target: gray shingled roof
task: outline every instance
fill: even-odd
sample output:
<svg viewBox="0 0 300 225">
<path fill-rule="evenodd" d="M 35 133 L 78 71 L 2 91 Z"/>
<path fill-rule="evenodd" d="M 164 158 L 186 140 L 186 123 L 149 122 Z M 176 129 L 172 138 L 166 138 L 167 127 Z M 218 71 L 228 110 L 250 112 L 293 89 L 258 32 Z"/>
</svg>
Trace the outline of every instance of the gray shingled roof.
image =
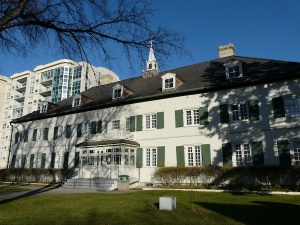
<svg viewBox="0 0 300 225">
<path fill-rule="evenodd" d="M 37 111 L 12 121 L 12 123 L 16 123 L 75 113 L 85 111 L 98 109 L 113 106 L 122 105 L 131 103 L 171 97 L 195 93 L 200 93 L 234 88 L 244 86 L 252 86 L 261 83 L 267 83 L 282 80 L 286 80 L 300 77 L 300 63 L 296 62 L 281 61 L 264 59 L 232 56 L 218 59 L 161 72 L 154 77 L 149 78 L 137 77 L 91 88 L 81 93 L 93 101 L 77 108 L 72 108 L 72 104 L 73 96 L 56 103 L 59 107 L 46 113 L 40 113 Z M 230 80 L 226 80 L 224 63 L 231 60 L 239 60 L 243 62 L 243 73 L 244 77 Z M 169 92 L 162 92 L 162 81 L 161 76 L 169 72 L 174 73 L 180 77 L 184 83 L 174 90 Z M 117 83 L 121 84 L 131 89 L 134 93 L 124 98 L 116 100 L 112 100 L 112 87 Z"/>
</svg>

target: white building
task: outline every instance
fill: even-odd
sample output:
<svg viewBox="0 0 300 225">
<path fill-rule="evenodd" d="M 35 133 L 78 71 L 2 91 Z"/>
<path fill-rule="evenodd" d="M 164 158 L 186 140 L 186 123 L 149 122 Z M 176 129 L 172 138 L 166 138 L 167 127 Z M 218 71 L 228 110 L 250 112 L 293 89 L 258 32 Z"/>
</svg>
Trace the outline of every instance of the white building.
<svg viewBox="0 0 300 225">
<path fill-rule="evenodd" d="M 65 168 L 79 167 L 81 177 L 93 177 L 102 176 L 109 170 L 113 178 L 120 174 L 126 174 L 142 183 L 152 182 L 152 173 L 159 166 L 224 166 L 300 165 L 300 131 L 299 127 L 300 103 L 300 63 L 235 56 L 234 47 L 229 45 L 219 49 L 221 58 L 162 72 L 157 71 L 157 62 L 149 59 L 146 70 L 142 76 L 92 88 L 54 104 L 45 103 L 41 110 L 12 121 L 13 137 L 10 163 L 10 167 Z M 227 51 L 224 57 L 223 48 Z M 154 52 L 151 48 L 150 55 Z"/>
<path fill-rule="evenodd" d="M 8 160 L 8 152 L 10 144 L 11 130 L 10 121 L 31 113 L 39 109 L 39 104 L 44 101 L 48 101 L 54 103 L 56 102 L 100 84 L 106 84 L 112 82 L 119 81 L 118 76 L 110 70 L 102 67 L 96 67 L 83 62 L 78 63 L 67 59 L 63 59 L 43 65 L 37 66 L 32 73 L 32 71 L 26 71 L 12 75 L 10 78 L 0 77 L 0 94 L 3 100 L 0 104 L 0 110 L 2 113 L 0 131 L 0 168 L 6 168 Z"/>
</svg>

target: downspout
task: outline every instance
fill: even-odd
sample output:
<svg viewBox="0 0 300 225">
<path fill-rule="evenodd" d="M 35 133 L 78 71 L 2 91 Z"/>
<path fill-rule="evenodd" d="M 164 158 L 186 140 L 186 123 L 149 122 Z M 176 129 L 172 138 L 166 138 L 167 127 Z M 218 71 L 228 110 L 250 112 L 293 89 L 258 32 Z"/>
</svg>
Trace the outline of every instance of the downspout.
<svg viewBox="0 0 300 225">
<path fill-rule="evenodd" d="M 138 176 L 138 180 L 134 181 L 129 184 L 130 185 L 137 183 L 140 181 L 140 168 L 137 169 L 139 169 Z"/>
<path fill-rule="evenodd" d="M 11 150 L 12 142 L 13 127 L 12 123 L 11 125 L 11 120 L 9 123 L 10 123 L 11 129 L 10 141 L 9 148 L 9 152 L 7 162 L 7 170 L 9 167 L 9 162 Z"/>
</svg>

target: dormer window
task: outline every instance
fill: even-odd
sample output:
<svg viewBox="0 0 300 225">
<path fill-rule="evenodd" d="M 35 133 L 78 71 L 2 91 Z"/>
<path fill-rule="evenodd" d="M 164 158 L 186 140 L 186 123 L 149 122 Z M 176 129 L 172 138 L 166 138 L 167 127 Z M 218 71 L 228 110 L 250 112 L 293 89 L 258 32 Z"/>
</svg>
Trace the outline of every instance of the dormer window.
<svg viewBox="0 0 300 225">
<path fill-rule="evenodd" d="M 172 73 L 168 73 L 166 74 L 161 77 L 162 79 L 162 91 L 164 91 L 176 88 L 176 74 Z"/>
<path fill-rule="evenodd" d="M 115 99 L 119 99 L 123 97 L 123 85 L 119 84 L 115 84 L 117 85 L 113 86 L 113 94 L 112 98 Z"/>
<path fill-rule="evenodd" d="M 73 101 L 73 107 L 76 107 L 80 106 L 81 100 L 81 95 L 77 94 L 75 96 L 74 94 Z"/>
<path fill-rule="evenodd" d="M 226 78 L 228 79 L 232 79 L 236 78 L 243 77 L 242 62 L 240 61 L 234 60 L 236 61 L 231 61 L 224 64 L 224 65 L 226 69 Z"/>
<path fill-rule="evenodd" d="M 40 108 L 40 113 L 46 113 L 47 112 L 47 108 L 48 104 L 47 102 L 42 102 Z"/>
<path fill-rule="evenodd" d="M 172 88 L 174 88 L 174 78 L 168 78 L 170 79 L 166 79 L 165 82 L 165 89 Z"/>
</svg>

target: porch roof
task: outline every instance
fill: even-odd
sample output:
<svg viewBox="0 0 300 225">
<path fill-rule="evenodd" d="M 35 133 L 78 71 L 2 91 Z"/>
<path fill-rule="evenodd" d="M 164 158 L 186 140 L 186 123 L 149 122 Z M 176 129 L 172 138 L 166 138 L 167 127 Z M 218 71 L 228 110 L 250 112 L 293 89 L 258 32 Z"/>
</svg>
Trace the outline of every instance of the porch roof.
<svg viewBox="0 0 300 225">
<path fill-rule="evenodd" d="M 115 140 L 111 140 L 95 141 L 91 140 L 76 144 L 76 147 L 87 147 L 98 146 L 115 145 L 127 145 L 140 146 L 140 144 L 138 142 L 130 140 L 122 139 L 117 139 Z"/>
</svg>

